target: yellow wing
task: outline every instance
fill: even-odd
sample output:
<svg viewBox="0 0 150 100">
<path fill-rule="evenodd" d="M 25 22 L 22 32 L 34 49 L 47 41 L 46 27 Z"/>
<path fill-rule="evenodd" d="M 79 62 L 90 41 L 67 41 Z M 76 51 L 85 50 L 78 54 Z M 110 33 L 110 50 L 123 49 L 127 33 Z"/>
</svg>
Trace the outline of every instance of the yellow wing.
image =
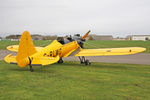
<svg viewBox="0 0 150 100">
<path fill-rule="evenodd" d="M 7 49 L 7 50 L 15 52 L 18 52 L 19 45 L 10 45 L 12 46 L 8 46 Z M 38 51 L 41 51 L 44 47 L 36 47 L 34 48 Z"/>
<path fill-rule="evenodd" d="M 73 56 L 101 56 L 116 55 L 126 55 L 133 54 L 145 51 L 147 49 L 140 47 L 128 47 L 126 48 L 115 48 L 101 49 L 82 49 L 76 54 Z"/>
</svg>

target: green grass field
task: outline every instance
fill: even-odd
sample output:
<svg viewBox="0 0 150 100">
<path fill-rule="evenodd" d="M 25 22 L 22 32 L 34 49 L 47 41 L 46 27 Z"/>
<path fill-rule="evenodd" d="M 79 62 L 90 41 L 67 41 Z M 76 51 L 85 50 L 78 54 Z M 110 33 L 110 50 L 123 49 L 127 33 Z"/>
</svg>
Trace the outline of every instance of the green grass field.
<svg viewBox="0 0 150 100">
<path fill-rule="evenodd" d="M 145 53 L 150 53 L 150 41 L 98 41 L 92 40 L 94 41 L 88 41 L 83 44 L 85 44 L 85 48 L 108 48 L 123 47 L 144 47 L 148 50 L 145 51 Z M 0 49 L 6 49 L 7 46 L 17 44 L 20 42 L 12 41 L 8 41 L 8 40 L 6 41 L 0 41 Z M 52 42 L 50 41 L 34 41 L 34 44 L 37 46 L 46 46 L 50 44 Z"/>
<path fill-rule="evenodd" d="M 122 64 L 97 63 L 92 63 L 92 65 L 87 67 L 87 66 L 82 65 L 78 62 L 66 62 L 63 64 L 53 64 L 53 65 L 33 67 L 35 72 L 30 72 L 28 67 L 24 68 L 20 68 L 16 65 L 8 64 L 3 61 L 0 61 L 0 100 L 39 100 L 43 99 L 44 100 L 77 100 L 150 100 L 150 66 L 146 65 Z M 87 41 L 85 44 L 85 48 L 102 48 L 125 47 L 143 47 L 147 48 L 146 53 L 150 53 L 150 41 Z M 6 49 L 7 46 L 17 44 L 20 42 L 4 41 L 0 41 L 0 49 Z M 51 43 L 51 41 L 34 41 L 35 46 L 45 46 Z"/>
<path fill-rule="evenodd" d="M 39 66 L 37 67 L 34 66 L 34 72 L 30 72 L 28 67 L 24 68 L 19 68 L 18 66 L 10 64 L 6 64 L 4 61 L 0 61 L 0 100 L 150 100 L 150 66 L 146 65 L 122 64 L 118 64 L 96 63 L 92 63 L 92 65 L 87 67 L 83 65 L 79 64 L 79 62 L 66 62 L 63 64 L 55 64 L 42 67 Z"/>
</svg>

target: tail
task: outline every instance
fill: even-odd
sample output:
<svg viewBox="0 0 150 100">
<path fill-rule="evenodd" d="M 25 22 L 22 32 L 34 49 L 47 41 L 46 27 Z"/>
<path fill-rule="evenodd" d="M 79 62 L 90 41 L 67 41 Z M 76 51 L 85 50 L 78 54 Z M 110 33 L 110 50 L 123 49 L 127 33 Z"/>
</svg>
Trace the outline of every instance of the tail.
<svg viewBox="0 0 150 100">
<path fill-rule="evenodd" d="M 59 55 L 55 56 L 57 57 L 52 57 L 42 56 L 44 55 L 40 52 L 36 51 L 36 50 L 32 41 L 32 39 L 28 31 L 27 31 L 23 32 L 23 33 L 20 40 L 19 46 L 17 52 L 18 50 L 18 52 L 17 56 L 12 56 L 12 54 L 7 55 L 4 59 L 7 63 L 14 64 L 16 64 L 21 67 L 24 67 L 28 65 L 45 65 L 52 64 L 56 62 L 60 59 Z M 55 46 L 61 46 L 59 47 L 63 46 L 58 42 L 56 40 L 48 47 L 51 48 Z"/>
<path fill-rule="evenodd" d="M 17 64 L 21 67 L 23 67 L 29 64 L 30 62 L 28 57 L 32 55 L 37 52 L 35 48 L 31 37 L 28 31 L 24 31 L 21 37 L 18 50 L 18 53 L 16 57 Z"/>
</svg>

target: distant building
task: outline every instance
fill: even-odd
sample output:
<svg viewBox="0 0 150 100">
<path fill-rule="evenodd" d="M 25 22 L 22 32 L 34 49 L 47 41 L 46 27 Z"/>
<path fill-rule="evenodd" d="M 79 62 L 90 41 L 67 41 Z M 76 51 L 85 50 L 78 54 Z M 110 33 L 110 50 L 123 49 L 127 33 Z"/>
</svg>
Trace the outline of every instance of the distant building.
<svg viewBox="0 0 150 100">
<path fill-rule="evenodd" d="M 0 37 L 0 42 L 2 39 L 2 37 Z"/>
<path fill-rule="evenodd" d="M 150 35 L 129 35 L 128 37 L 127 35 L 127 40 L 142 40 L 143 41 L 150 40 Z"/>
<path fill-rule="evenodd" d="M 113 40 L 123 41 L 127 40 L 124 38 L 113 38 Z"/>
<path fill-rule="evenodd" d="M 57 39 L 57 35 L 52 35 L 54 36 L 42 36 L 42 40 L 53 40 Z"/>
<path fill-rule="evenodd" d="M 7 38 L 5 39 L 10 39 L 11 41 L 11 38 L 13 42 L 13 38 L 16 42 L 17 41 L 20 39 L 21 35 L 10 35 L 5 37 Z"/>
<path fill-rule="evenodd" d="M 20 41 L 20 39 L 9 39 L 12 41 Z"/>
<path fill-rule="evenodd" d="M 21 37 L 21 35 L 10 35 L 6 37 L 6 39 L 10 39 L 12 41 L 19 41 Z M 43 37 L 41 35 L 35 34 L 30 36 L 32 37 L 32 40 L 42 40 Z"/>
<path fill-rule="evenodd" d="M 113 40 L 113 36 L 111 35 L 92 35 L 92 38 L 95 40 Z"/>
<path fill-rule="evenodd" d="M 33 41 L 34 40 L 42 40 L 42 36 L 37 34 L 33 34 L 35 35 L 31 35 Z"/>
</svg>

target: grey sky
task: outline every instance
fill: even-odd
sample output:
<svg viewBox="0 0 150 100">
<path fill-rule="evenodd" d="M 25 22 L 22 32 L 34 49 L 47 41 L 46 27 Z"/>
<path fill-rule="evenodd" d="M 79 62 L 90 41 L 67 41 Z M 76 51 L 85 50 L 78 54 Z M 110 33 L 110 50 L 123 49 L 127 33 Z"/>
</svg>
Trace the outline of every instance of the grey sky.
<svg viewBox="0 0 150 100">
<path fill-rule="evenodd" d="M 98 34 L 102 34 L 121 35 L 119 36 L 134 34 L 149 34 L 150 36 L 150 0 L 0 0 L 0 32 L 2 33 L 6 33 L 10 32 L 15 33 L 21 33 L 25 30 L 27 30 L 31 33 L 41 32 L 44 33 L 68 33 L 66 34 L 72 33 L 70 34 L 77 33 L 84 33 L 90 29 L 93 33 Z"/>
</svg>

